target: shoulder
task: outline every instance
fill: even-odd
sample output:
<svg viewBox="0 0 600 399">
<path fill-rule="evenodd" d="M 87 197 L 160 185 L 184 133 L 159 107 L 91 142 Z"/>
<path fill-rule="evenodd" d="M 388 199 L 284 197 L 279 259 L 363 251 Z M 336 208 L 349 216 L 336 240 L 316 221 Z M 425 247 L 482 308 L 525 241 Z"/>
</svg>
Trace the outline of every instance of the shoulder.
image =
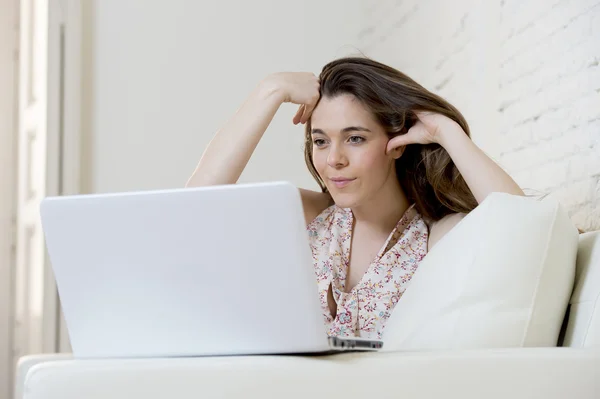
<svg viewBox="0 0 600 399">
<path fill-rule="evenodd" d="M 464 218 L 468 214 L 462 213 L 454 213 L 448 215 L 441 219 L 437 221 L 432 223 L 429 229 L 428 250 L 431 250 L 435 244 L 436 244 Z"/>
<path fill-rule="evenodd" d="M 307 225 L 309 224 L 318 216 L 325 210 L 330 207 L 334 204 L 333 200 L 330 194 L 326 193 L 320 192 L 304 189 L 299 189 L 301 195 L 302 203 L 304 210 L 305 220 Z"/>
</svg>

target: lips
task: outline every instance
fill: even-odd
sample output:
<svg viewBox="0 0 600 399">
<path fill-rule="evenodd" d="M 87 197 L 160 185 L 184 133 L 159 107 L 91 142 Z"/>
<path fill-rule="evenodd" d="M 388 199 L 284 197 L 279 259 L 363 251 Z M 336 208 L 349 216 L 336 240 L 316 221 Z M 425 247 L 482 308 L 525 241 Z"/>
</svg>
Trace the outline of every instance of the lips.
<svg viewBox="0 0 600 399">
<path fill-rule="evenodd" d="M 330 178 L 330 180 L 337 188 L 341 188 L 346 186 L 350 184 L 351 182 L 355 180 L 355 178 L 348 178 L 336 177 L 334 178 Z"/>
</svg>

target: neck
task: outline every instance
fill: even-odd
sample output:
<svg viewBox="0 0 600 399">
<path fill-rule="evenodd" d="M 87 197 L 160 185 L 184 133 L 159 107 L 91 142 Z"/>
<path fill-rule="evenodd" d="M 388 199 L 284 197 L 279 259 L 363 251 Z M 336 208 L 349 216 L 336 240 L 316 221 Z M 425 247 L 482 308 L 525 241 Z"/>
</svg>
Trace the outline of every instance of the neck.
<svg viewBox="0 0 600 399">
<path fill-rule="evenodd" d="M 410 204 L 402 188 L 396 178 L 394 173 L 392 176 L 393 180 L 386 184 L 372 197 L 365 203 L 352 208 L 355 223 L 386 234 L 392 230 L 410 205 Z"/>
</svg>

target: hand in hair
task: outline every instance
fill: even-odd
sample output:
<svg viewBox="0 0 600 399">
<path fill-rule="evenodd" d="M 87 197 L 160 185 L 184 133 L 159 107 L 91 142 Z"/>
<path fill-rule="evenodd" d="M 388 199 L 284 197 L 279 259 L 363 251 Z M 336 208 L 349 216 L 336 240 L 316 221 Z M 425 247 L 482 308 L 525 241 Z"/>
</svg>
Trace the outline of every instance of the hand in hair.
<svg viewBox="0 0 600 399">
<path fill-rule="evenodd" d="M 517 183 L 498 165 L 489 157 L 474 143 L 457 122 L 439 113 L 425 112 L 415 112 L 419 120 L 403 135 L 389 139 L 386 151 L 389 153 L 395 149 L 412 144 L 439 144 L 448 154 L 476 200 L 480 204 L 491 192 L 503 192 L 515 195 L 524 195 Z"/>
<path fill-rule="evenodd" d="M 388 154 L 395 149 L 401 147 L 411 144 L 426 144 L 439 143 L 440 132 L 451 130 L 461 129 L 460 125 L 453 120 L 444 115 L 438 113 L 421 111 L 416 113 L 418 120 L 408 131 L 406 134 L 400 135 L 389 140 L 386 151 Z"/>
<path fill-rule="evenodd" d="M 319 80 L 314 73 L 306 72 L 279 72 L 268 76 L 262 83 L 263 86 L 274 90 L 281 94 L 281 102 L 286 103 L 298 104 L 299 108 L 293 119 L 293 124 L 305 124 L 310 117 L 320 97 L 320 89 Z"/>
</svg>

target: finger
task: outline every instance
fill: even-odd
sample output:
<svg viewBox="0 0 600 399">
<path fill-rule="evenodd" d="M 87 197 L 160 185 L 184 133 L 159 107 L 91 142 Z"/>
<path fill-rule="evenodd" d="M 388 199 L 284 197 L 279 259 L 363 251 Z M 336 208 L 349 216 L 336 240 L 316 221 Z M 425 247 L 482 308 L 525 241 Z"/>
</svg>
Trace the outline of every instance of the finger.
<svg viewBox="0 0 600 399">
<path fill-rule="evenodd" d="M 308 105 L 307 107 L 306 105 L 302 118 L 302 123 L 306 123 L 310 117 L 314 109 L 314 105 Z"/>
<path fill-rule="evenodd" d="M 293 118 L 293 122 L 294 124 L 298 124 L 301 120 L 301 118 L 304 112 L 305 105 L 303 104 L 301 105 L 300 105 L 294 117 Z"/>
<path fill-rule="evenodd" d="M 317 93 L 311 102 L 307 103 L 306 106 L 305 112 L 303 116 L 304 118 L 304 123 L 306 123 L 310 118 L 320 99 L 320 93 L 317 92 Z"/>
<path fill-rule="evenodd" d="M 405 146 L 410 143 L 409 142 L 406 138 L 406 133 L 405 135 L 397 136 L 389 140 L 387 144 L 386 150 L 386 154 L 388 154 L 395 149 L 399 147 Z"/>
</svg>

